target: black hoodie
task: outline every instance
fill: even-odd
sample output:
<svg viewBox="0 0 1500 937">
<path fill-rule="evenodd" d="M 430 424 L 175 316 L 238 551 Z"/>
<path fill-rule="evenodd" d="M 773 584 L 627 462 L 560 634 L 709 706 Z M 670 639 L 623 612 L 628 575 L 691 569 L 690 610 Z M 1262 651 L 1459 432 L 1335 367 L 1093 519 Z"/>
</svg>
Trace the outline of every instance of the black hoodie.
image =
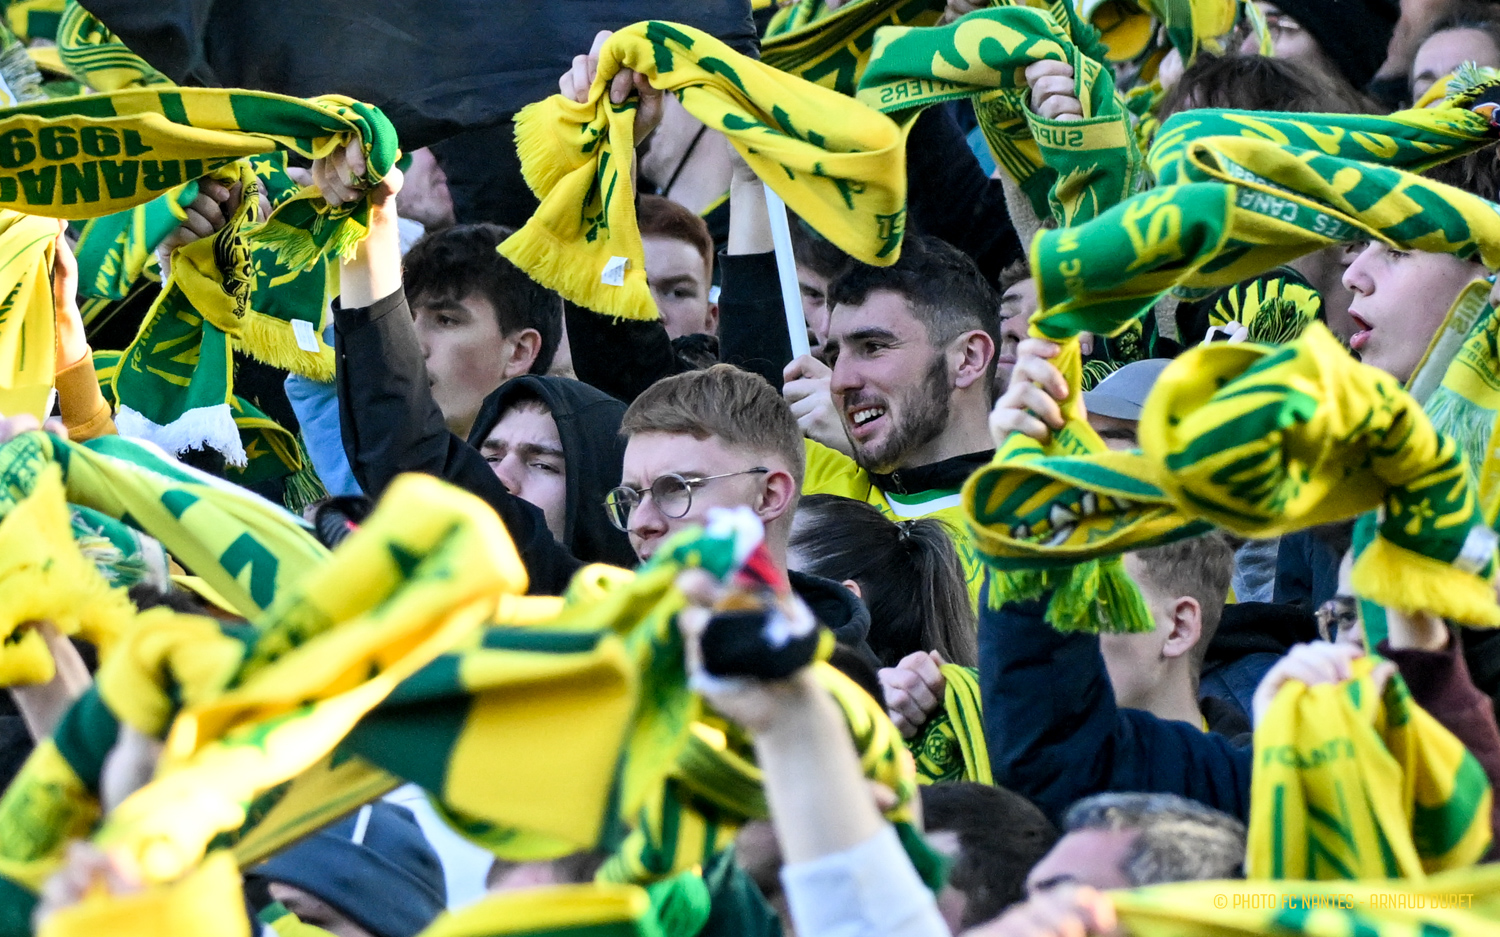
<svg viewBox="0 0 1500 937">
<path fill-rule="evenodd" d="M 566 459 L 565 529 L 560 541 L 572 555 L 588 562 L 603 562 L 630 569 L 637 560 L 625 533 L 612 526 L 604 506 L 605 497 L 620 481 L 625 441 L 618 435 L 626 404 L 585 383 L 560 377 L 527 375 L 511 379 L 486 398 L 471 428 L 468 444 L 477 451 L 507 409 L 521 400 L 539 400 L 548 408 L 555 422 Z"/>
</svg>

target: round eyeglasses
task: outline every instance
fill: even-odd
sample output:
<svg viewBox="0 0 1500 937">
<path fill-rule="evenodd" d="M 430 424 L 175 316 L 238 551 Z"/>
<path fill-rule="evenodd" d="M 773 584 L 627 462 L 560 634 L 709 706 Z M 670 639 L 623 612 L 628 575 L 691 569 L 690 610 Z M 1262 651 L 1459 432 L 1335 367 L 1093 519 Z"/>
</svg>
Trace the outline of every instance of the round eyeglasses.
<svg viewBox="0 0 1500 937">
<path fill-rule="evenodd" d="M 631 514 L 648 493 L 659 511 L 666 518 L 675 519 L 685 516 L 691 508 L 693 490 L 713 480 L 748 474 L 764 474 L 770 471 L 768 467 L 756 467 L 751 469 L 710 476 L 685 476 L 674 472 L 657 477 L 645 490 L 622 485 L 611 490 L 606 497 L 605 504 L 611 523 L 619 530 L 628 532 Z"/>
</svg>

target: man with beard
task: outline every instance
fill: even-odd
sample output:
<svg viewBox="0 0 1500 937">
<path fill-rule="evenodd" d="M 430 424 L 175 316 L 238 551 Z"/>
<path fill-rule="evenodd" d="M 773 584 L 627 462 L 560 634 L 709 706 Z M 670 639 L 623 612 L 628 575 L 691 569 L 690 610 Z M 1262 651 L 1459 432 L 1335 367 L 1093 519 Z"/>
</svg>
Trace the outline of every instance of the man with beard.
<svg viewBox="0 0 1500 937">
<path fill-rule="evenodd" d="M 830 314 L 824 364 L 806 356 L 789 365 L 785 393 L 808 439 L 804 494 L 834 494 L 869 502 L 896 520 L 934 515 L 950 520 L 972 595 L 977 597 L 981 568 L 965 535 L 959 504 L 961 487 L 969 475 L 992 459 L 994 448 L 986 426 L 994 390 L 999 300 L 970 257 L 941 241 L 908 234 L 899 261 L 890 267 L 857 266 L 831 284 L 828 299 Z"/>
</svg>

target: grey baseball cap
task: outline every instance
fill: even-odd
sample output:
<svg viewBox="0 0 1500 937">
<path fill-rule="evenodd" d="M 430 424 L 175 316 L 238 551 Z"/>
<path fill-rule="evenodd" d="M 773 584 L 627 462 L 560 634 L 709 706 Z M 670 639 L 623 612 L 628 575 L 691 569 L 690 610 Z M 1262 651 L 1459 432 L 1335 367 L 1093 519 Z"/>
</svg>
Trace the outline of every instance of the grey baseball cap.
<svg viewBox="0 0 1500 937">
<path fill-rule="evenodd" d="M 1130 363 L 1111 373 L 1092 390 L 1083 393 L 1083 402 L 1089 413 L 1125 420 L 1139 421 L 1144 404 L 1161 372 L 1170 364 L 1170 359 L 1154 358 Z"/>
</svg>

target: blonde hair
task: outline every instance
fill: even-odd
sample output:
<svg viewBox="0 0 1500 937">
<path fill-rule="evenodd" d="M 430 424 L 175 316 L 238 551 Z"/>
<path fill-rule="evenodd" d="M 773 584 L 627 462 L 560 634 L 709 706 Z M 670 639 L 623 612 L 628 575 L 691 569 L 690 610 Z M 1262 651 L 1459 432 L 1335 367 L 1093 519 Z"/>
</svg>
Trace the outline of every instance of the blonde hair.
<svg viewBox="0 0 1500 937">
<path fill-rule="evenodd" d="M 726 364 L 717 364 L 707 369 L 688 372 L 661 379 L 636 398 L 623 416 L 620 433 L 627 438 L 642 433 L 689 435 L 697 439 L 716 438 L 733 447 L 776 456 L 783 460 L 800 489 L 805 469 L 805 453 L 802 434 L 788 404 L 762 377 Z"/>
</svg>

